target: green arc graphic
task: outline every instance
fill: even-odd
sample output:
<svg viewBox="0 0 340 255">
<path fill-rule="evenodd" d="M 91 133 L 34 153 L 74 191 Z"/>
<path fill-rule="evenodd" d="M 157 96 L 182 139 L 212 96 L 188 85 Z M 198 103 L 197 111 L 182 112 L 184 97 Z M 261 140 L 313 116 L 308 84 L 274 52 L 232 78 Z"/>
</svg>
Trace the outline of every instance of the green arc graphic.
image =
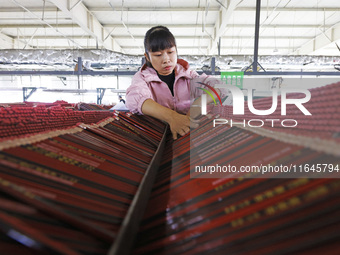
<svg viewBox="0 0 340 255">
<path fill-rule="evenodd" d="M 215 105 L 217 105 L 217 104 L 215 99 L 211 93 L 211 92 L 206 89 L 198 87 L 197 88 L 202 90 L 206 92 L 206 93 L 210 95 L 210 96 L 213 100 Z"/>
</svg>

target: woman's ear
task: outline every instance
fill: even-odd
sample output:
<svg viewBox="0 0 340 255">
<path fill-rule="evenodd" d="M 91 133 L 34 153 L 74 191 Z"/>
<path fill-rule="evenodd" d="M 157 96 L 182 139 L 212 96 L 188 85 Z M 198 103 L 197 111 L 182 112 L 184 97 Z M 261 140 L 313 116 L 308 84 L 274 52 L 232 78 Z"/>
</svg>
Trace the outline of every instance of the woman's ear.
<svg viewBox="0 0 340 255">
<path fill-rule="evenodd" d="M 144 55 L 147 61 L 150 62 L 150 61 L 149 57 L 147 53 L 144 53 Z"/>
</svg>

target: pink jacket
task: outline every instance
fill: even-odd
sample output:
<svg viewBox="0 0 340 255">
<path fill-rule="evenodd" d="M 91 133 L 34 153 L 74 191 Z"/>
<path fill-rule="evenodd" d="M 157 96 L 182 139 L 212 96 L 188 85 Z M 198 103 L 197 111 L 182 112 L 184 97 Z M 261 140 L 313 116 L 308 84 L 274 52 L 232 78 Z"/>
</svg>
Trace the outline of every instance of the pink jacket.
<svg viewBox="0 0 340 255">
<path fill-rule="evenodd" d="M 172 94 L 166 83 L 161 81 L 154 69 L 145 65 L 133 77 L 131 84 L 126 93 L 126 105 L 132 113 L 142 113 L 141 107 L 146 99 L 151 99 L 158 103 L 179 113 L 186 114 L 190 107 L 190 80 L 199 76 L 197 72 L 189 69 L 189 64 L 185 61 L 181 59 L 178 59 L 175 69 L 175 80 L 173 89 L 174 93 L 174 97 Z M 204 73 L 202 76 L 207 77 Z"/>
</svg>

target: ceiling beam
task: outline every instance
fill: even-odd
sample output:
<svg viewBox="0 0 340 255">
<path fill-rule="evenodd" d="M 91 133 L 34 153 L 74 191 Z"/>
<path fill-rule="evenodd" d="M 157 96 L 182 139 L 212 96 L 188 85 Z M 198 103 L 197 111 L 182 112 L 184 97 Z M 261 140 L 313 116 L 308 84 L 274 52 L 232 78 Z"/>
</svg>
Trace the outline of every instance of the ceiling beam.
<svg viewBox="0 0 340 255">
<path fill-rule="evenodd" d="M 32 49 L 32 47 L 27 43 L 22 42 L 22 39 L 24 38 L 14 38 L 5 34 L 2 32 L 0 32 L 0 48 L 3 49 L 24 49 L 22 48 L 28 49 Z"/>
<path fill-rule="evenodd" d="M 65 38 L 60 36 L 43 36 L 39 35 L 41 36 L 34 36 L 33 40 L 44 40 L 48 39 L 57 40 L 65 40 Z M 83 36 L 79 35 L 77 36 L 69 36 L 73 39 L 94 39 L 91 35 L 87 35 Z M 30 36 L 21 36 L 17 37 L 14 37 L 14 39 L 29 39 L 32 37 Z"/>
<path fill-rule="evenodd" d="M 121 8 L 121 6 L 117 7 L 116 11 L 131 12 L 194 12 L 205 11 L 205 8 L 189 7 L 182 7 L 178 8 L 174 7 L 158 7 L 154 8 L 150 7 L 125 7 Z M 110 7 L 94 7 L 90 8 L 86 8 L 91 12 L 113 12 L 113 9 Z M 7 7 L 3 8 L 0 8 L 0 13 L 2 13 L 25 12 L 20 8 L 14 7 Z M 28 9 L 32 12 L 43 12 L 43 9 L 40 7 L 29 7 Z M 45 7 L 44 13 L 45 12 L 55 12 L 59 9 L 55 7 Z M 215 12 L 219 11 L 219 8 L 209 8 L 209 11 Z"/>
<path fill-rule="evenodd" d="M 315 24 L 316 25 L 310 24 L 264 24 L 259 28 L 264 28 L 291 29 L 295 28 L 310 29 L 322 27 L 329 28 L 332 26 L 328 25 L 323 26 L 325 25 Z M 202 24 L 162 24 L 165 26 L 169 28 L 169 29 L 182 28 L 202 28 Z M 233 24 L 229 26 L 231 27 L 229 28 L 253 28 L 254 30 L 254 24 Z M 129 29 L 136 28 L 149 28 L 151 24 L 129 24 Z M 106 28 L 122 28 L 125 27 L 121 24 L 104 24 L 103 26 Z M 206 24 L 205 27 L 208 28 L 215 28 L 215 24 Z"/>
<path fill-rule="evenodd" d="M 42 7 L 29 7 L 28 9 L 32 12 L 55 12 L 59 9 L 55 7 L 45 7 L 44 11 Z M 16 7 L 3 7 L 1 8 L 0 9 L 0 13 L 11 13 L 16 12 L 20 13 L 25 12 L 22 8 Z"/>
<path fill-rule="evenodd" d="M 318 50 L 328 47 L 332 44 L 334 44 L 334 48 L 337 48 L 336 41 L 340 40 L 340 22 L 332 27 L 323 32 L 302 46 L 292 54 L 301 55 L 305 55 L 312 54 Z M 340 46 L 339 42 L 337 46 Z M 340 55 L 340 51 L 339 49 L 339 53 Z"/>
<path fill-rule="evenodd" d="M 294 50 L 297 48 L 295 47 L 290 46 L 284 47 L 285 46 L 277 47 L 273 46 L 260 47 L 259 50 L 276 50 L 274 49 L 283 50 Z M 224 50 L 252 50 L 255 48 L 251 46 L 243 47 L 225 46 L 224 46 L 220 48 Z M 184 49 L 204 49 L 208 47 L 209 46 L 183 46 L 177 45 L 177 46 L 179 50 Z M 121 47 L 128 50 L 132 50 L 137 48 L 134 46 L 123 46 Z"/>
<path fill-rule="evenodd" d="M 24 24 L 20 23 L 21 24 L 0 24 L 0 28 L 43 28 L 48 27 L 47 25 L 43 24 L 34 23 L 28 24 L 29 23 Z M 171 24 L 165 24 L 163 25 L 169 28 L 193 28 L 198 27 L 196 28 L 201 28 L 201 25 L 191 24 L 177 24 L 179 25 Z M 48 23 L 51 25 L 55 27 L 64 28 L 70 28 L 79 27 L 79 25 L 77 24 L 64 24 Z M 104 24 L 102 25 L 103 27 L 108 29 L 117 28 L 125 28 L 123 24 L 119 23 L 120 24 Z M 150 24 L 129 24 L 129 28 L 150 28 Z M 205 26 L 209 27 L 207 28 L 211 28 L 215 25 L 213 24 L 209 24 Z M 22 20 L 19 18 L 15 20 Z"/>
<path fill-rule="evenodd" d="M 9 28 L 7 29 L 25 28 L 49 28 L 49 26 L 44 24 L 33 23 L 31 24 L 0 24 L 0 29 L 4 29 Z M 76 24 L 60 24 L 48 23 L 52 26 L 56 28 L 71 28 L 80 27 Z"/>
<path fill-rule="evenodd" d="M 200 11 L 204 12 L 206 8 L 200 7 L 202 8 L 192 7 L 158 7 L 154 8 L 150 7 L 128 7 L 120 8 L 122 7 L 117 7 L 116 11 L 131 12 L 200 12 Z M 91 12 L 113 12 L 112 8 L 100 7 L 93 8 L 89 8 L 90 13 Z M 209 8 L 209 11 L 218 12 L 220 8 Z"/>
<path fill-rule="evenodd" d="M 13 38 L 10 37 L 6 35 L 1 32 L 0 33 L 0 48 L 5 49 L 13 49 L 14 47 L 14 42 Z"/>
<path fill-rule="evenodd" d="M 204 46 L 180 46 L 179 44 L 178 48 L 180 49 L 184 49 L 207 48 Z M 296 49 L 293 47 L 279 47 L 272 46 L 268 47 L 263 47 L 263 49 Z M 239 47 L 235 47 L 233 46 L 229 47 L 227 46 L 223 46 L 225 47 L 221 47 L 221 49 L 240 49 Z M 122 48 L 129 49 L 134 49 L 137 47 L 133 46 L 122 46 Z M 253 49 L 252 45 L 247 47 L 241 47 L 241 49 Z"/>
<path fill-rule="evenodd" d="M 300 7 L 291 7 L 293 8 L 287 7 L 282 7 L 284 8 L 276 7 L 272 7 L 266 8 L 268 7 L 262 7 L 261 10 L 262 13 L 271 12 L 275 11 L 276 12 L 323 12 L 339 12 L 340 10 L 340 8 L 334 8 L 318 6 L 318 8 Z M 242 11 L 255 12 L 256 8 L 254 7 L 238 7 L 234 10 L 237 11 Z"/>
<path fill-rule="evenodd" d="M 148 7 L 126 7 L 122 8 L 117 6 L 117 11 L 132 12 L 201 12 L 199 11 L 205 12 L 206 9 L 203 7 L 159 7 L 154 8 Z M 276 12 L 339 12 L 340 8 L 335 8 L 318 6 L 318 8 L 300 7 L 287 7 L 283 8 L 277 7 L 279 8 L 269 7 L 262 7 L 261 10 L 262 13 L 275 11 Z M 0 13 L 4 13 L 23 12 L 22 8 L 14 7 L 0 7 Z M 113 12 L 112 8 L 108 7 L 93 7 L 88 9 L 88 11 L 93 12 Z M 234 11 L 239 11 L 254 12 L 256 7 L 237 7 Z M 57 7 L 45 7 L 44 11 L 45 13 L 50 12 L 55 12 L 59 10 Z M 29 7 L 28 9 L 32 12 L 43 12 L 42 7 Z M 217 7 L 209 7 L 209 12 L 217 12 L 221 9 Z"/>
<path fill-rule="evenodd" d="M 278 41 L 283 40 L 297 40 L 304 39 L 309 40 L 313 39 L 313 36 L 300 36 L 295 36 L 261 36 L 261 40 L 274 40 Z M 33 41 L 40 40 L 65 40 L 65 38 L 63 37 L 52 35 L 37 35 L 32 38 Z M 230 36 L 221 36 L 222 40 L 231 40 L 248 39 L 252 39 L 254 35 L 251 35 L 247 36 L 236 36 L 238 37 Z M 95 40 L 92 36 L 88 35 L 74 35 L 70 37 L 74 40 Z M 176 40 L 178 41 L 183 40 L 194 40 L 198 38 L 195 36 L 176 36 Z M 117 40 L 130 40 L 131 38 L 130 36 L 122 35 L 116 35 L 112 37 Z M 31 39 L 32 36 L 25 35 L 23 36 L 17 36 L 12 38 L 12 39 L 17 40 L 26 40 Z M 137 40 L 144 40 L 144 36 L 135 36 L 133 37 Z M 207 40 L 211 38 L 207 35 L 206 35 L 202 38 Z"/>
<path fill-rule="evenodd" d="M 169 29 L 180 28 L 187 28 L 191 29 L 198 28 L 202 28 L 202 25 L 200 24 L 183 24 L 183 22 L 180 24 L 161 24 L 164 26 L 168 27 Z M 153 25 L 147 24 L 129 24 L 129 29 L 135 28 L 139 29 L 140 28 L 149 28 Z M 104 24 L 102 25 L 106 28 L 123 28 L 125 27 L 121 24 Z M 205 25 L 209 28 L 213 28 L 214 26 L 214 24 L 207 24 L 209 25 Z"/>
<path fill-rule="evenodd" d="M 312 36 L 301 36 L 297 35 L 285 36 L 278 35 L 274 36 L 261 36 L 260 39 L 279 39 L 277 40 L 284 39 L 311 39 L 314 37 Z M 229 40 L 248 39 L 253 38 L 253 35 L 248 35 L 250 36 L 222 36 L 221 39 Z M 176 40 L 188 39 L 192 40 L 197 39 L 197 36 L 176 36 Z M 130 36 L 122 35 L 114 35 L 114 38 L 117 39 L 127 40 L 132 38 Z M 207 35 L 202 35 L 204 36 L 200 36 L 200 38 L 206 39 L 210 39 L 211 38 Z M 144 36 L 134 36 L 135 39 L 144 39 Z"/>
<path fill-rule="evenodd" d="M 308 24 L 263 24 L 260 28 L 266 28 L 289 29 L 298 28 L 309 29 L 325 27 L 326 29 L 331 27 L 330 25 L 322 26 L 319 24 L 314 25 Z M 0 28 L 7 28 L 11 29 L 16 28 L 48 28 L 48 26 L 43 24 L 31 23 L 33 24 L 0 24 Z M 202 28 L 202 24 L 163 24 L 170 29 L 179 28 Z M 58 24 L 50 23 L 50 25 L 56 28 L 73 28 L 80 26 L 77 24 Z M 150 24 L 129 24 L 129 29 L 150 28 Z M 234 24 L 229 27 L 234 28 L 254 28 L 254 24 Z M 108 29 L 117 28 L 126 28 L 121 24 L 103 24 L 103 27 Z M 209 28 L 213 28 L 215 24 L 206 24 L 205 27 Z"/>
<path fill-rule="evenodd" d="M 221 4 L 220 10 L 216 20 L 215 21 L 215 25 L 212 37 L 208 51 L 208 55 L 212 55 L 215 54 L 218 45 L 217 44 L 219 40 L 219 38 L 223 35 L 226 28 L 229 20 L 237 6 L 242 0 L 223 0 Z"/>
<path fill-rule="evenodd" d="M 280 40 L 301 39 L 313 39 L 313 36 L 298 36 L 300 35 L 292 36 L 294 35 L 288 36 L 283 36 L 277 35 L 279 36 L 261 36 L 260 39 L 263 40 Z M 65 38 L 60 36 L 53 36 L 37 35 L 31 40 L 65 40 Z M 253 38 L 253 34 L 248 36 L 222 36 L 221 39 L 226 40 L 250 39 Z M 82 39 L 86 40 L 91 39 L 95 40 L 92 36 L 88 35 L 74 35 L 73 34 L 72 39 Z M 176 36 L 176 40 L 193 40 L 197 39 L 197 36 Z M 130 40 L 131 38 L 130 36 L 122 35 L 113 35 L 113 38 L 117 40 L 117 39 L 122 40 Z M 32 37 L 29 35 L 26 35 L 22 36 L 15 37 L 12 39 L 29 39 Z M 144 36 L 135 36 L 133 37 L 137 40 L 144 40 Z M 209 35 L 205 35 L 201 37 L 204 39 L 210 39 Z"/>
<path fill-rule="evenodd" d="M 106 29 L 102 25 L 95 16 L 90 13 L 83 3 L 76 0 L 50 0 L 50 2 L 57 6 L 62 12 L 72 19 L 72 21 L 79 25 L 86 33 L 92 36 L 97 40 L 98 46 L 102 46 L 110 50 L 121 52 L 123 50 L 118 43 L 114 40 Z"/>
</svg>

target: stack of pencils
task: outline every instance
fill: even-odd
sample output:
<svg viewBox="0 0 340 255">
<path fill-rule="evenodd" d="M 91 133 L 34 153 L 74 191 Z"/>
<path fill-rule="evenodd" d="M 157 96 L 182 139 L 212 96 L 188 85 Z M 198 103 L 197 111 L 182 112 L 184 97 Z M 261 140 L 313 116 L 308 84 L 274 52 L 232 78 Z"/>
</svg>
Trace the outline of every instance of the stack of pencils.
<svg viewBox="0 0 340 255">
<path fill-rule="evenodd" d="M 339 111 L 339 84 L 332 84 L 324 87 L 311 90 L 312 99 L 305 107 L 311 111 L 314 122 L 308 123 L 310 116 L 304 116 L 297 108 L 289 108 L 286 118 L 295 118 L 299 123 L 298 128 L 266 127 L 256 128 L 244 127 L 240 125 L 217 125 L 213 127 L 213 116 L 203 117 L 199 128 L 192 130 L 190 134 L 172 142 L 170 136 L 166 149 L 141 226 L 134 249 L 133 254 L 169 254 L 173 255 L 216 254 L 338 254 L 340 247 L 340 180 Z M 232 113 L 232 106 L 215 106 L 210 110 L 220 118 L 233 118 L 240 122 Z M 291 172 L 275 171 L 264 173 L 259 172 L 240 172 L 241 167 L 260 169 L 265 166 L 274 169 L 281 167 L 291 167 Z M 256 109 L 269 109 L 272 102 L 268 99 L 257 99 L 254 104 Z M 200 170 L 213 169 L 215 172 L 218 167 L 235 167 L 236 171 L 217 173 Z M 255 116 L 248 112 L 244 118 L 248 121 Z M 275 115 L 269 118 L 283 118 Z M 290 96 L 297 97 L 302 96 L 296 94 Z"/>
<path fill-rule="evenodd" d="M 287 115 L 282 118 L 280 106 L 271 116 L 256 116 L 247 110 L 242 118 L 247 122 L 253 119 L 295 119 L 299 124 L 293 128 L 264 126 L 256 127 L 237 125 L 213 125 L 214 118 L 234 119 L 240 123 L 242 119 L 232 115 L 232 106 L 217 106 L 209 107 L 212 113 L 201 118 L 199 127 L 174 142 L 165 124 L 151 117 L 104 111 L 88 111 L 78 112 L 58 106 L 32 109 L 18 106 L 0 109 L 2 138 L 0 148 L 0 254 L 103 254 L 114 255 L 131 254 L 162 254 L 180 255 L 185 254 L 338 254 L 340 249 L 340 197 L 339 84 L 331 84 L 324 87 L 311 90 L 312 99 L 304 105 L 313 115 L 307 116 L 294 106 L 287 107 Z M 273 103 L 269 98 L 254 100 L 255 109 L 269 109 Z M 41 121 L 38 126 L 50 128 L 33 129 L 25 134 L 21 127 Z M 155 170 L 155 180 L 145 181 L 151 169 Z M 146 186 L 152 189 L 150 196 L 143 194 Z M 66 124 L 55 129 L 51 127 L 61 121 Z M 264 169 L 285 169 L 290 171 L 268 171 L 264 173 Z M 158 168 L 155 155 L 163 156 Z M 217 172 L 218 167 L 235 171 Z M 164 153 L 159 149 L 166 138 Z M 143 218 L 141 223 L 132 220 L 138 216 Z M 301 94 L 294 94 L 289 97 L 300 98 Z M 131 230 L 140 226 L 138 234 Z M 134 245 L 130 245 L 129 239 L 135 240 Z M 138 205 L 144 203 L 145 210 Z M 251 171 L 239 171 L 243 168 Z"/>
<path fill-rule="evenodd" d="M 0 140 L 11 137 L 15 138 L 19 136 L 23 136 L 40 132 L 61 129 L 74 126 L 78 123 L 84 123 L 88 124 L 95 123 L 105 118 L 114 116 L 114 112 L 104 111 L 77 111 L 66 106 L 57 105 L 41 104 L 40 105 L 28 106 L 29 105 L 21 106 L 16 106 L 16 105 L 3 108 L 0 108 Z"/>
<path fill-rule="evenodd" d="M 0 159 L 0 254 L 7 254 L 15 252 L 15 254 L 106 254 L 119 235 L 122 223 L 128 211 L 141 182 L 161 140 L 165 128 L 164 124 L 147 117 L 124 114 L 107 118 L 95 124 L 86 124 L 82 123 L 72 127 L 32 135 L 22 138 L 3 140 L 1 144 Z M 152 124 L 156 124 L 157 128 L 152 128 Z"/>
</svg>

